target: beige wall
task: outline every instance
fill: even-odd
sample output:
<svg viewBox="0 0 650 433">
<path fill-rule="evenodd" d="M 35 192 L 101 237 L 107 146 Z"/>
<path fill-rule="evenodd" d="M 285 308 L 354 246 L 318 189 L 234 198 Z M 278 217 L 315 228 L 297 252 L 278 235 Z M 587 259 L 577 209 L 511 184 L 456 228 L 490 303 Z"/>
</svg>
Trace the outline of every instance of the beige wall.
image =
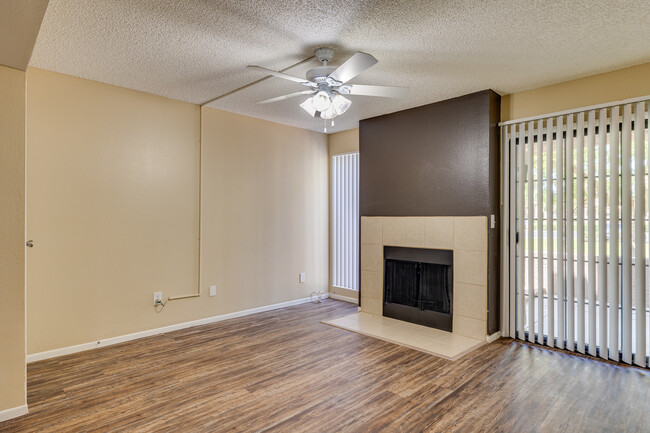
<svg viewBox="0 0 650 433">
<path fill-rule="evenodd" d="M 24 280 L 25 270 L 24 262 L 25 180 L 24 176 L 25 156 L 25 72 L 0 65 L 0 333 L 0 411 L 21 406 L 26 404 L 25 386 L 25 290 Z"/>
<path fill-rule="evenodd" d="M 504 96 L 501 101 L 501 121 L 505 121 L 589 106 L 637 97 L 650 95 L 650 62 L 637 66 L 544 87 L 528 91 L 516 93 Z"/>
<path fill-rule="evenodd" d="M 328 168 L 330 174 L 331 172 L 331 163 L 333 155 L 355 152 L 359 152 L 359 129 L 354 129 L 328 135 L 328 151 L 329 157 Z M 359 293 L 355 291 L 333 286 L 331 284 L 332 279 L 331 256 L 332 245 L 330 236 L 329 243 L 330 254 L 329 279 L 329 291 L 334 294 L 358 300 Z M 329 212 L 331 213 L 331 190 L 329 196 Z M 330 220 L 330 233 L 332 229 Z"/>
<path fill-rule="evenodd" d="M 203 109 L 202 189 L 199 184 L 200 128 L 199 106 L 41 70 L 29 69 L 27 75 L 27 232 L 36 245 L 27 256 L 27 331 L 28 353 L 35 353 L 211 316 L 297 299 L 327 288 L 327 140 L 325 135 L 210 109 Z M 152 292 L 161 290 L 165 297 L 196 293 L 197 283 L 199 220 L 199 191 L 202 196 L 202 297 L 169 302 L 162 312 L 156 313 L 152 305 Z M 307 283 L 298 284 L 298 272 L 307 272 Z M 217 285 L 217 297 L 208 297 L 208 286 Z"/>
<path fill-rule="evenodd" d="M 0 64 L 23 70 L 27 68 L 49 0 L 2 0 L 0 4 Z"/>
<path fill-rule="evenodd" d="M 203 163 L 203 277 L 205 285 L 217 284 L 220 300 L 214 298 L 218 314 L 306 297 L 315 290 L 327 291 L 328 277 L 328 206 L 327 137 L 323 134 L 250 118 L 213 109 L 204 109 L 203 128 L 204 140 Z M 306 272 L 306 283 L 299 283 L 299 272 Z"/>
</svg>

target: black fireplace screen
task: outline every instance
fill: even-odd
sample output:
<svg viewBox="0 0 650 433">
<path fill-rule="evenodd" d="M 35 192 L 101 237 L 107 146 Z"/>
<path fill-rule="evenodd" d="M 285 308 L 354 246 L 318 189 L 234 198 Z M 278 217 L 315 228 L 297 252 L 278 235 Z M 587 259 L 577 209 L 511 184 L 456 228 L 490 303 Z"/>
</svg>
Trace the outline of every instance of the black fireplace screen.
<svg viewBox="0 0 650 433">
<path fill-rule="evenodd" d="M 427 310 L 447 314 L 451 314 L 450 265 L 437 264 L 387 259 L 385 263 L 385 279 L 384 302 L 398 304 L 416 308 L 420 310 Z"/>
<path fill-rule="evenodd" d="M 384 246 L 384 292 L 383 315 L 389 317 L 436 328 L 451 332 L 453 324 L 453 252 L 449 250 L 444 250 L 409 248 Z"/>
</svg>

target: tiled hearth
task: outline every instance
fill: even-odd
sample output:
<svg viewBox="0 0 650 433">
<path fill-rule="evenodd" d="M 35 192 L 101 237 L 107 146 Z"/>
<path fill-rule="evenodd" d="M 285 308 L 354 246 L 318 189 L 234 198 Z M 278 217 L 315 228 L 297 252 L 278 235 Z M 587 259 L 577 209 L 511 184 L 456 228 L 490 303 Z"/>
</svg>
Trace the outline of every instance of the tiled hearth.
<svg viewBox="0 0 650 433">
<path fill-rule="evenodd" d="M 452 333 L 478 340 L 485 341 L 487 333 L 487 217 L 361 217 L 361 250 L 360 254 L 361 276 L 361 312 L 382 317 L 384 260 L 383 256 L 384 246 L 388 246 L 452 250 L 454 267 L 453 276 L 453 326 Z"/>
</svg>

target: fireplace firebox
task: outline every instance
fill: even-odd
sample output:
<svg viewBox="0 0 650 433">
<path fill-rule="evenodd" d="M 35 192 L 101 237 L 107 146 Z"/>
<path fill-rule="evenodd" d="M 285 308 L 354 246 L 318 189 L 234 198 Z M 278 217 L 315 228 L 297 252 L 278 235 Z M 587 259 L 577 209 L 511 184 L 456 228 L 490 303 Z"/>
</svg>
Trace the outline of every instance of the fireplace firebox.
<svg viewBox="0 0 650 433">
<path fill-rule="evenodd" d="M 384 246 L 384 292 L 383 315 L 392 318 L 435 328 L 451 332 L 453 320 L 453 252 L 449 250 L 410 248 Z"/>
</svg>

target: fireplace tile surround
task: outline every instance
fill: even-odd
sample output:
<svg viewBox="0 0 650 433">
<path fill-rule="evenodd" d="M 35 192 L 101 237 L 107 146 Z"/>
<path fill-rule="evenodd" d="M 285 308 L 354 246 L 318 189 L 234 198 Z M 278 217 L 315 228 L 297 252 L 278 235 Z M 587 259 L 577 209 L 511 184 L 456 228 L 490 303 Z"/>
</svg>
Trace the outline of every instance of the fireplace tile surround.
<svg viewBox="0 0 650 433">
<path fill-rule="evenodd" d="M 383 275 L 384 261 L 383 254 L 384 246 L 439 249 L 452 250 L 454 255 L 453 333 L 480 340 L 485 340 L 487 333 L 487 216 L 423 217 L 365 217 L 361 218 L 360 230 L 361 234 L 360 258 L 361 276 L 361 311 L 382 317 L 383 299 Z"/>
</svg>

